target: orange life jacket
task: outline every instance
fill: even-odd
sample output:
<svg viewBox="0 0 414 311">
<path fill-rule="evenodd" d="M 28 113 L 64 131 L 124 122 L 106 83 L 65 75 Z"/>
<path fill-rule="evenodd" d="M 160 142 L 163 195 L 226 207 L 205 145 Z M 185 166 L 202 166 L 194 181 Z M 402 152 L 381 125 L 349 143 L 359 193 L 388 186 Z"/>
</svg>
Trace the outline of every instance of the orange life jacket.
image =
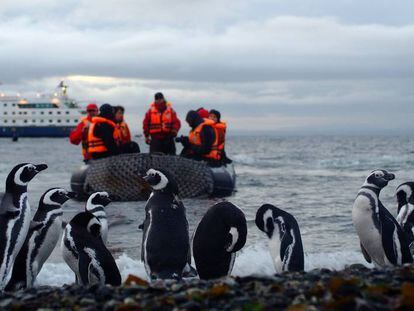
<svg viewBox="0 0 414 311">
<path fill-rule="evenodd" d="M 123 121 L 121 122 L 116 124 L 118 132 L 118 136 L 120 144 L 123 144 L 128 143 L 131 141 L 130 132 L 128 126 L 125 121 Z"/>
<path fill-rule="evenodd" d="M 82 124 L 83 122 L 82 133 L 82 152 L 84 159 L 89 159 L 88 144 L 88 133 L 91 122 L 88 118 L 89 117 L 85 117 L 81 119 Z"/>
<path fill-rule="evenodd" d="M 96 125 L 102 123 L 106 123 L 110 125 L 114 129 L 113 134 L 114 139 L 118 144 L 119 138 L 118 131 L 115 123 L 112 121 L 105 118 L 99 117 L 93 117 L 88 132 L 88 151 L 90 154 L 95 153 L 103 153 L 108 151 L 107 147 L 105 146 L 104 141 L 100 138 L 95 136 L 94 134 L 94 130 Z"/>
<path fill-rule="evenodd" d="M 150 134 L 168 134 L 172 131 L 173 123 L 173 110 L 171 106 L 171 103 L 167 102 L 166 104 L 166 108 L 162 113 L 156 108 L 155 103 L 152 103 L 150 108 L 151 116 L 149 131 Z"/>
<path fill-rule="evenodd" d="M 223 152 L 225 145 L 225 140 L 226 130 L 227 126 L 225 122 L 218 122 L 213 125 L 213 126 L 218 137 L 218 150 L 219 152 Z M 222 156 L 221 154 L 220 157 Z"/>
<path fill-rule="evenodd" d="M 218 136 L 215 129 L 214 125 L 215 125 L 214 121 L 213 121 L 209 119 L 204 119 L 204 122 L 200 124 L 194 129 L 190 131 L 189 138 L 189 142 L 194 145 L 198 146 L 202 145 L 201 139 L 201 135 L 200 135 L 204 127 L 204 126 L 208 125 L 212 127 L 215 133 L 215 137 L 211 150 L 208 154 L 202 155 L 204 157 L 208 159 L 219 160 L 221 159 L 221 153 L 218 149 Z"/>
</svg>

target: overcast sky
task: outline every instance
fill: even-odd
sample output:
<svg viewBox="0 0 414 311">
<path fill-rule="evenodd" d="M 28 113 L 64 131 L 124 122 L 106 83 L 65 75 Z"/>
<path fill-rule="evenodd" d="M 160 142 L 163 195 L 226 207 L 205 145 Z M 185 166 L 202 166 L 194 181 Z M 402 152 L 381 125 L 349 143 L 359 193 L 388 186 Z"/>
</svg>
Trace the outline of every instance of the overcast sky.
<svg viewBox="0 0 414 311">
<path fill-rule="evenodd" d="M 32 91 L 41 92 L 52 90 L 63 78 L 69 84 L 71 96 L 83 101 L 93 100 L 126 105 L 130 125 L 136 130 L 140 128 L 143 115 L 156 91 L 163 91 L 184 120 L 187 109 L 202 107 L 219 109 L 233 130 L 270 130 L 278 133 L 293 132 L 338 133 L 409 132 L 414 130 L 414 1 L 384 0 L 289 0 L 219 0 L 116 0 L 0 0 L 0 90 L 18 92 Z"/>
</svg>

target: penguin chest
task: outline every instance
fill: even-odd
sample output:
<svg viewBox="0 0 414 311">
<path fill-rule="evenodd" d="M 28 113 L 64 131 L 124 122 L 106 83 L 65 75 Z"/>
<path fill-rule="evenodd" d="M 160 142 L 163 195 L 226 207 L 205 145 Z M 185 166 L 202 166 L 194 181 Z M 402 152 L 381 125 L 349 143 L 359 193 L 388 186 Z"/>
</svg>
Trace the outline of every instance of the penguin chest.
<svg viewBox="0 0 414 311">
<path fill-rule="evenodd" d="M 280 253 L 281 245 L 281 241 L 280 236 L 278 232 L 276 232 L 277 228 L 274 233 L 271 238 L 270 238 L 268 243 L 269 245 L 269 250 L 273 260 L 275 268 L 277 273 L 279 273 L 283 272 L 283 257 L 282 259 Z"/>
<path fill-rule="evenodd" d="M 384 261 L 385 255 L 382 244 L 382 240 L 379 227 L 379 220 L 375 214 L 375 207 L 367 197 L 363 196 L 358 196 L 354 204 L 352 212 L 352 216 L 353 222 L 361 243 L 364 247 L 373 260 L 378 264 L 383 265 Z"/>
<path fill-rule="evenodd" d="M 46 260 L 47 260 L 54 249 L 59 239 L 61 232 L 61 223 L 62 223 L 60 219 L 56 219 L 47 223 L 46 223 L 44 227 L 38 234 L 32 245 L 34 253 L 32 253 L 32 259 L 36 264 L 39 270 L 43 265 Z M 39 271 L 34 271 L 36 275 Z"/>
</svg>

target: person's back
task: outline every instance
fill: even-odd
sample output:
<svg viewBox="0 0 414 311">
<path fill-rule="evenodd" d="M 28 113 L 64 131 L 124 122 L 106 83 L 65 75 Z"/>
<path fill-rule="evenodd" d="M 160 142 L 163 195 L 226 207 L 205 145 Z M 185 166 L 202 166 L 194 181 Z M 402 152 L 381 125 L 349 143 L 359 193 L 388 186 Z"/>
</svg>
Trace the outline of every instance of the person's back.
<svg viewBox="0 0 414 311">
<path fill-rule="evenodd" d="M 118 143 L 118 132 L 116 126 L 114 122 L 114 115 L 112 106 L 108 104 L 101 105 L 99 116 L 92 118 L 92 122 L 89 128 L 88 135 L 88 149 L 92 159 L 97 159 L 115 155 L 119 153 Z"/>
<path fill-rule="evenodd" d="M 180 121 L 172 107 L 171 103 L 166 101 L 162 93 L 156 93 L 154 101 L 151 105 L 150 109 L 147 112 L 143 122 L 143 130 L 146 142 L 150 147 L 150 153 L 154 153 L 175 154 L 176 152 L 175 144 L 174 140 L 181 126 Z"/>
</svg>

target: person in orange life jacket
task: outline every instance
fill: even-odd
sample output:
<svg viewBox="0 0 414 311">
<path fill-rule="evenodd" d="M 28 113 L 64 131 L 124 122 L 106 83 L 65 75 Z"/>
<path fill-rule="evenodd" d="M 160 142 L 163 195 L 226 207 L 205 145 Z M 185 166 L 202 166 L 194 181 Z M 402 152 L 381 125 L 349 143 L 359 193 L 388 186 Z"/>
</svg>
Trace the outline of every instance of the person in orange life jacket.
<svg viewBox="0 0 414 311">
<path fill-rule="evenodd" d="M 135 142 L 131 140 L 131 136 L 129 128 L 127 124 L 124 120 L 124 116 L 125 108 L 122 106 L 114 106 L 115 118 L 115 122 L 117 127 L 118 135 L 118 142 L 119 148 L 121 153 L 139 153 L 140 151 L 139 145 Z"/>
<path fill-rule="evenodd" d="M 91 126 L 89 127 L 88 138 L 88 146 L 90 154 L 93 159 L 97 159 L 119 154 L 120 152 L 118 145 L 118 138 L 116 125 L 114 121 L 114 110 L 112 106 L 108 104 L 103 104 L 100 108 L 100 112 L 99 116 L 93 118 Z"/>
<path fill-rule="evenodd" d="M 222 162 L 227 164 L 232 163 L 232 160 L 228 158 L 225 151 L 226 133 L 227 126 L 226 123 L 221 121 L 221 113 L 215 109 L 211 109 L 209 113 L 209 119 L 213 121 L 216 125 L 214 127 L 218 136 L 218 149 L 221 153 L 221 158 Z"/>
<path fill-rule="evenodd" d="M 146 114 L 143 123 L 143 130 L 146 143 L 150 145 L 150 153 L 158 152 L 166 154 L 175 154 L 176 152 L 174 137 L 176 137 L 181 125 L 180 121 L 177 116 L 175 111 L 172 108 L 170 103 L 166 101 L 162 93 L 156 93 L 154 100 Z"/>
<path fill-rule="evenodd" d="M 215 131 L 212 126 L 208 124 L 209 120 L 202 118 L 195 110 L 190 110 L 187 114 L 186 121 L 191 128 L 190 137 L 186 136 L 182 136 L 176 140 L 182 143 L 183 147 L 184 147 L 181 154 L 183 156 L 197 160 L 211 160 L 208 155 L 211 153 L 213 145 L 216 139 Z M 202 128 L 199 133 L 199 138 L 196 139 L 200 141 L 191 141 L 192 135 L 194 140 L 195 140 L 194 134 L 201 124 L 205 124 Z"/>
<path fill-rule="evenodd" d="M 93 117 L 98 115 L 98 106 L 93 103 L 89 103 L 86 108 L 87 112 L 87 116 L 83 117 L 80 122 L 74 130 L 70 133 L 69 138 L 71 143 L 78 146 L 82 141 L 82 153 L 84 158 L 84 162 L 87 162 L 90 158 L 88 151 L 87 139 L 89 126 Z"/>
<path fill-rule="evenodd" d="M 205 119 L 209 118 L 209 111 L 205 109 L 202 107 L 198 108 L 196 111 L 199 115 L 201 118 Z"/>
</svg>

